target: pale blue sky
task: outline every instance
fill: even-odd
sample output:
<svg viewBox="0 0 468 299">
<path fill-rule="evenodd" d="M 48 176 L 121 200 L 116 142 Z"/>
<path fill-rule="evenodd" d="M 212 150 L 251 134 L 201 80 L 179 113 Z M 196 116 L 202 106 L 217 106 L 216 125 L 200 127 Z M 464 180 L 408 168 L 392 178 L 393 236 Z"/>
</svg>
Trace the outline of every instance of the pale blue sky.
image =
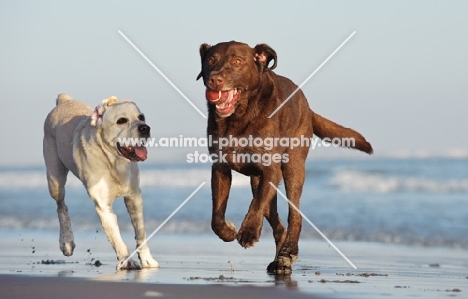
<svg viewBox="0 0 468 299">
<path fill-rule="evenodd" d="M 44 118 L 54 106 L 56 95 L 64 91 L 94 107 L 108 95 L 134 100 L 146 115 L 154 137 L 192 136 L 203 137 L 206 131 L 206 122 L 116 31 L 121 30 L 177 85 L 198 108 L 206 113 L 203 83 L 195 79 L 200 70 L 199 45 L 205 43 L 215 44 L 222 41 L 235 40 L 251 44 L 268 43 L 278 54 L 277 73 L 289 77 L 299 85 L 347 37 L 355 30 L 356 34 L 303 88 L 312 109 L 327 118 L 360 131 L 374 146 L 375 156 L 468 153 L 468 138 L 465 131 L 468 127 L 468 58 L 468 1 L 249 1 L 82 1 L 70 3 L 63 1 L 0 1 L 0 100 L 3 114 L 0 120 L 2 144 L 0 148 L 0 165 L 42 164 L 42 127 Z M 188 149 L 182 151 L 151 148 L 149 160 L 155 162 L 173 159 L 183 162 Z M 321 149 L 311 152 L 309 156 L 350 156 L 347 150 Z"/>
</svg>

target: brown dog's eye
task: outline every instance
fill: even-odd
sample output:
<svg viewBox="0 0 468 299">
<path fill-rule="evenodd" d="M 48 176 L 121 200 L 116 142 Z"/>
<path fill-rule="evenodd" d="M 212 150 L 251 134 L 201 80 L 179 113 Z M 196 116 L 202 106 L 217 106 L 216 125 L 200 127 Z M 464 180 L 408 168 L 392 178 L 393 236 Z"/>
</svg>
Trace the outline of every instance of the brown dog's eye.
<svg viewBox="0 0 468 299">
<path fill-rule="evenodd" d="M 213 57 L 209 58 L 207 62 L 209 66 L 213 66 L 215 63 L 215 59 L 216 58 Z"/>
<path fill-rule="evenodd" d="M 124 124 L 128 122 L 128 119 L 126 118 L 119 118 L 116 123 L 120 125 L 120 124 Z"/>
<path fill-rule="evenodd" d="M 235 59 L 233 62 L 234 65 L 239 65 L 243 62 L 239 59 Z"/>
<path fill-rule="evenodd" d="M 145 121 L 145 116 L 142 114 L 141 113 L 138 117 L 139 120 L 141 121 Z"/>
</svg>

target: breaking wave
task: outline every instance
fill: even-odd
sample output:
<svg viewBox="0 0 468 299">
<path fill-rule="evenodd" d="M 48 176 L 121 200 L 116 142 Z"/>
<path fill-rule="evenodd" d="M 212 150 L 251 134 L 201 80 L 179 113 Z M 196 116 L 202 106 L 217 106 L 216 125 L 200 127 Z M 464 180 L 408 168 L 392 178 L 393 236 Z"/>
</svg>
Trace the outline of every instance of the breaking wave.
<svg viewBox="0 0 468 299">
<path fill-rule="evenodd" d="M 389 176 L 384 174 L 353 170 L 340 170 L 335 173 L 330 182 L 330 186 L 338 188 L 342 192 L 348 193 L 352 192 L 371 193 L 413 192 L 442 193 L 468 193 L 468 179 L 461 179 L 439 180 L 429 178 L 409 176 L 410 177 L 403 177 Z"/>
<path fill-rule="evenodd" d="M 140 186 L 184 187 L 197 187 L 203 182 L 209 182 L 211 178 L 211 169 L 155 169 L 151 170 L 140 170 Z M 0 172 L 0 189 L 12 189 L 25 188 L 29 189 L 36 188 L 47 188 L 46 170 L 25 170 L 23 171 L 10 171 Z M 232 187 L 245 187 L 249 186 L 249 179 L 241 175 L 237 175 L 233 173 Z M 70 173 L 66 185 L 69 188 L 82 188 L 82 183 Z"/>
</svg>

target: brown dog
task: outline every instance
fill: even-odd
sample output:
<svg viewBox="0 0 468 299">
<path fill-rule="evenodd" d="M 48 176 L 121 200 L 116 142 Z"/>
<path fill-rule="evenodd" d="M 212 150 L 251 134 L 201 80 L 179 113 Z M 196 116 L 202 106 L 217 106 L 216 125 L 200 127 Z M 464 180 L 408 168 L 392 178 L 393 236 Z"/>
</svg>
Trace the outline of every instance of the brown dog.
<svg viewBox="0 0 468 299">
<path fill-rule="evenodd" d="M 237 239 L 241 246 L 247 248 L 252 246 L 259 240 L 264 216 L 272 226 L 276 247 L 276 255 L 274 261 L 266 268 L 270 274 L 290 274 L 292 265 L 298 257 L 298 242 L 302 224 L 302 217 L 293 207 L 289 206 L 288 227 L 286 231 L 277 212 L 277 192 L 270 184 L 277 186 L 283 178 L 288 199 L 298 208 L 305 176 L 305 161 L 309 151 L 309 144 L 293 147 L 289 144 L 281 143 L 271 147 L 257 146 L 261 141 L 288 138 L 311 139 L 314 134 L 320 138 L 354 138 L 355 143 L 347 146 L 371 154 L 374 150 L 361 134 L 351 129 L 343 127 L 315 113 L 309 108 L 307 100 L 300 90 L 270 118 L 267 117 L 278 108 L 293 92 L 297 87 L 292 81 L 271 71 L 277 66 L 277 53 L 266 44 L 260 44 L 253 48 L 243 43 L 231 41 L 212 46 L 202 43 L 200 50 L 202 69 L 196 80 L 202 77 L 205 85 L 209 111 L 207 132 L 214 142 L 208 147 L 212 157 L 220 157 L 212 164 L 212 229 L 222 240 L 229 242 Z M 224 220 L 231 183 L 231 169 L 250 177 L 253 200 L 238 232 L 232 223 Z M 248 144 L 237 142 L 242 139 L 247 140 L 257 140 L 258 142 Z M 265 163 L 265 157 L 270 157 L 270 163 Z M 273 59 L 273 66 L 268 66 Z"/>
</svg>

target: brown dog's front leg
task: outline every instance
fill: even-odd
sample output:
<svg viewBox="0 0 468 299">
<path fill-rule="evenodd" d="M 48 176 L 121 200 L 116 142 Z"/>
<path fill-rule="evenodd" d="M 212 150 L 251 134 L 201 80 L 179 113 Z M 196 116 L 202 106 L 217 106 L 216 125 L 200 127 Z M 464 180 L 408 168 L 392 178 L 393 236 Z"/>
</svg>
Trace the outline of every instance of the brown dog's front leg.
<svg viewBox="0 0 468 299">
<path fill-rule="evenodd" d="M 231 221 L 225 222 L 225 215 L 230 189 L 232 180 L 231 169 L 218 163 L 214 163 L 212 167 L 212 176 L 211 180 L 212 192 L 212 221 L 211 225 L 213 230 L 219 238 L 226 242 L 235 241 L 237 233 L 234 225 Z"/>
</svg>

